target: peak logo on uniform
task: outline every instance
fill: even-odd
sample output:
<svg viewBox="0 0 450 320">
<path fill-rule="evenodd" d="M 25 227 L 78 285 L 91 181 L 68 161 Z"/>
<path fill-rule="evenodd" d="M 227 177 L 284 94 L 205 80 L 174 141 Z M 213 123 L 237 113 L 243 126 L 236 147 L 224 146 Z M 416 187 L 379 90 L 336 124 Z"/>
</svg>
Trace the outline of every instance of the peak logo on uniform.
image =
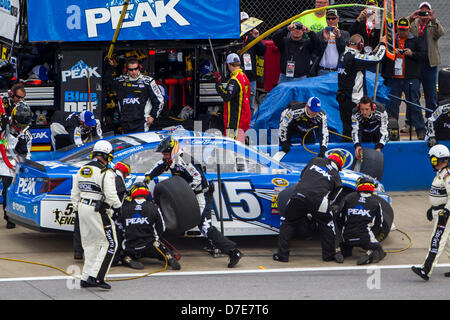
<svg viewBox="0 0 450 320">
<path fill-rule="evenodd" d="M 148 221 L 148 217 L 141 217 L 143 216 L 138 213 L 135 213 L 131 218 L 127 219 L 126 220 L 126 226 L 137 224 L 150 224 Z"/>
<path fill-rule="evenodd" d="M 139 98 L 134 97 L 131 93 L 127 96 L 127 97 L 123 99 L 123 104 L 138 104 L 140 103 Z"/>
<path fill-rule="evenodd" d="M 353 208 L 349 208 L 348 210 L 348 214 L 351 215 L 357 215 L 370 217 L 370 210 L 366 210 L 362 205 L 359 205 Z"/>
<path fill-rule="evenodd" d="M 325 170 L 324 169 L 324 168 L 319 167 L 315 165 L 312 165 L 310 169 L 315 171 L 321 174 L 329 180 L 331 180 L 331 177 L 329 173 Z"/>
</svg>

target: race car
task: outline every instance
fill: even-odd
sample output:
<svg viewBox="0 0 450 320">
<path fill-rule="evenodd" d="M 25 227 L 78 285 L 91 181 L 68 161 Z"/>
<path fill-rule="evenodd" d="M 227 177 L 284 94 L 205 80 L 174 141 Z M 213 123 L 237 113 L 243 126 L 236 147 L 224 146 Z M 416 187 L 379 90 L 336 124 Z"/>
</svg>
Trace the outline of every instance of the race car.
<svg viewBox="0 0 450 320">
<path fill-rule="evenodd" d="M 278 233 L 280 224 L 280 212 L 278 195 L 297 183 L 305 163 L 291 164 L 282 164 L 273 158 L 237 141 L 221 136 L 208 136 L 182 132 L 176 134 L 183 154 L 183 159 L 202 166 L 207 179 L 214 185 L 213 202 L 213 223 L 219 230 L 223 226 L 224 234 L 228 236 L 268 235 Z M 94 141 L 64 154 L 58 158 L 42 161 L 27 161 L 18 165 L 17 174 L 8 192 L 7 215 L 14 223 L 42 231 L 72 231 L 74 223 L 73 207 L 70 201 L 70 194 L 72 186 L 72 175 L 76 173 L 81 166 L 89 162 Z M 116 136 L 106 138 L 114 148 L 114 162 L 123 161 L 130 164 L 132 173 L 125 181 L 128 188 L 134 183 L 144 180 L 144 174 L 163 156 L 154 150 L 159 142 L 171 133 L 146 132 Z M 185 205 L 186 201 L 181 194 L 177 199 L 178 191 L 176 182 L 169 185 L 170 197 L 160 197 L 158 202 L 163 212 L 167 210 L 179 210 L 190 211 Z M 341 174 L 345 194 L 356 189 L 356 181 L 362 174 L 344 169 Z M 150 185 L 151 194 L 163 180 L 170 180 L 170 173 L 155 178 Z M 382 184 L 378 183 L 378 195 L 386 201 L 386 205 L 390 208 L 391 198 L 384 191 Z M 391 210 L 385 210 L 391 214 L 386 220 L 388 224 L 384 233 L 386 237 L 393 219 Z M 189 235 L 201 235 L 195 228 L 185 232 Z"/>
</svg>

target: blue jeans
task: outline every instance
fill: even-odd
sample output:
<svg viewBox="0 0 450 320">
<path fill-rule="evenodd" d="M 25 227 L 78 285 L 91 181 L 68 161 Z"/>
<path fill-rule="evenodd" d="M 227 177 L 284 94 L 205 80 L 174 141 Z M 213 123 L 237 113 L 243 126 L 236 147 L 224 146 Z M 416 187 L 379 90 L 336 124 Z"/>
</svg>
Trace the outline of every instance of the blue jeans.
<svg viewBox="0 0 450 320">
<path fill-rule="evenodd" d="M 430 109 L 434 111 L 437 107 L 437 92 L 436 88 L 437 80 L 437 67 L 430 67 L 427 61 L 421 64 L 420 75 L 420 81 L 422 84 L 424 95 L 425 100 L 426 108 Z M 426 116 L 427 118 L 431 116 L 431 112 L 426 111 Z"/>
<path fill-rule="evenodd" d="M 419 79 L 393 79 L 388 79 L 388 85 L 391 89 L 390 94 L 394 96 L 401 97 L 403 92 L 407 100 L 420 106 L 420 84 Z M 411 107 L 408 103 L 406 113 L 406 122 L 409 123 L 409 117 L 411 113 L 411 124 L 415 127 L 416 131 L 421 131 L 425 130 L 425 124 L 422 112 L 422 109 L 412 106 Z M 388 113 L 390 117 L 395 117 L 398 121 L 399 115 L 399 107 L 401 103 L 401 100 L 392 98 L 388 108 Z M 411 82 L 411 90 L 409 85 Z"/>
<path fill-rule="evenodd" d="M 251 115 L 253 116 L 255 112 L 255 104 L 254 106 L 256 94 L 257 84 L 256 80 L 254 81 L 250 81 L 250 84 L 251 92 L 249 104 L 250 104 Z"/>
<path fill-rule="evenodd" d="M 288 82 L 300 80 L 306 79 L 307 78 L 306 74 L 305 76 L 298 77 L 296 78 L 292 77 L 288 77 L 284 74 L 280 73 L 278 84 L 282 83 L 283 82 Z"/>
</svg>

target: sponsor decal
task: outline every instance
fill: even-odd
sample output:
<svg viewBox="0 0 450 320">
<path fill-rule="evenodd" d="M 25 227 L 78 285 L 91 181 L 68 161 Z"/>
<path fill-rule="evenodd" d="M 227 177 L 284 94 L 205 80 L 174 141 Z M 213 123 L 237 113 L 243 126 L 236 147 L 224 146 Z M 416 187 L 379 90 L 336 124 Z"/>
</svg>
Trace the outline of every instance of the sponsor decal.
<svg viewBox="0 0 450 320">
<path fill-rule="evenodd" d="M 274 178 L 273 180 L 272 178 L 272 183 L 277 186 L 280 187 L 287 187 L 289 184 L 290 183 L 286 180 L 282 178 Z"/>
<path fill-rule="evenodd" d="M 26 214 L 26 207 L 24 205 L 16 203 L 17 202 L 13 202 L 12 205 L 13 210 L 14 210 L 21 213 Z"/>
<path fill-rule="evenodd" d="M 85 178 L 88 178 L 92 176 L 93 172 L 91 168 L 89 167 L 83 167 L 80 171 L 80 175 Z"/>
<path fill-rule="evenodd" d="M 91 67 L 86 64 L 83 60 L 79 60 L 75 65 L 68 70 L 63 70 L 61 73 L 63 82 L 67 82 L 70 79 L 74 80 L 75 79 L 90 78 L 92 77 L 101 78 L 101 76 L 97 71 L 98 67 Z"/>
<path fill-rule="evenodd" d="M 74 204 L 71 203 L 67 204 L 66 209 L 63 211 L 57 208 L 53 210 L 54 220 L 55 223 L 59 224 L 59 226 L 70 225 L 74 225 L 75 220 L 75 216 L 73 214 L 73 205 Z"/>
<path fill-rule="evenodd" d="M 135 213 L 131 218 L 127 219 L 126 220 L 126 226 L 137 224 L 150 224 L 148 220 L 148 217 L 141 217 L 143 216 L 138 213 Z"/>
<path fill-rule="evenodd" d="M 74 112 L 81 112 L 89 108 L 89 92 L 71 91 L 64 91 L 64 111 L 73 113 Z M 97 97 L 97 93 L 91 91 L 91 101 L 90 103 L 93 110 L 97 108 L 98 101 Z"/>
<path fill-rule="evenodd" d="M 18 185 L 17 192 L 29 195 L 34 195 L 36 194 L 35 189 L 36 183 L 35 178 L 22 178 L 22 176 L 19 180 Z"/>
</svg>

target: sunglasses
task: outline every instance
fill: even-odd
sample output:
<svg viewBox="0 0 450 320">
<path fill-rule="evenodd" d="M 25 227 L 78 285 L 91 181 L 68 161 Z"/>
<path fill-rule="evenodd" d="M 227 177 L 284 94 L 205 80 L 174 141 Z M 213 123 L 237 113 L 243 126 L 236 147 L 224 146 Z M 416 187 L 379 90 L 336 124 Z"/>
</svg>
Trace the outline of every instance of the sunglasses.
<svg viewBox="0 0 450 320">
<path fill-rule="evenodd" d="M 15 94 L 14 95 L 15 97 L 19 99 L 24 99 L 25 97 L 26 96 L 22 96 Z"/>
<path fill-rule="evenodd" d="M 326 17 L 327 20 L 335 20 L 338 18 L 334 17 Z"/>
<path fill-rule="evenodd" d="M 128 71 L 134 71 L 139 69 L 139 67 L 135 67 L 137 68 L 127 68 Z"/>
</svg>

